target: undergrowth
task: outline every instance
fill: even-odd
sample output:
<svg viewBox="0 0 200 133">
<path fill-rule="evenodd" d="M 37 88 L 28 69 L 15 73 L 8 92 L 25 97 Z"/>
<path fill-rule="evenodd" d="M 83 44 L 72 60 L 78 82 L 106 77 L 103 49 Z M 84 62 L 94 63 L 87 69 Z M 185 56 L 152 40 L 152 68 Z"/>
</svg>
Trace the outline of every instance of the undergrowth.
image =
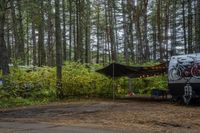
<svg viewBox="0 0 200 133">
<path fill-rule="evenodd" d="M 4 85 L 0 87 L 0 108 L 16 106 L 37 104 L 44 103 L 57 100 L 56 93 L 56 68 L 48 67 L 42 67 L 38 68 L 38 67 L 33 68 L 19 67 L 16 66 L 11 68 L 11 72 L 9 76 L 3 77 Z M 98 69 L 103 67 L 99 65 L 94 65 L 82 64 L 74 62 L 68 62 L 63 65 L 62 74 L 62 90 L 63 94 L 66 99 L 77 98 L 111 98 L 113 95 L 113 83 L 115 87 L 116 96 L 125 96 L 128 92 L 128 78 L 125 77 L 116 79 L 114 81 L 110 78 L 96 72 L 94 71 Z M 151 89 L 155 88 L 159 88 L 164 89 L 167 87 L 167 81 L 166 76 L 159 76 L 155 77 L 151 77 L 143 79 L 132 79 L 131 81 L 133 86 L 132 91 L 139 94 L 150 94 Z"/>
</svg>

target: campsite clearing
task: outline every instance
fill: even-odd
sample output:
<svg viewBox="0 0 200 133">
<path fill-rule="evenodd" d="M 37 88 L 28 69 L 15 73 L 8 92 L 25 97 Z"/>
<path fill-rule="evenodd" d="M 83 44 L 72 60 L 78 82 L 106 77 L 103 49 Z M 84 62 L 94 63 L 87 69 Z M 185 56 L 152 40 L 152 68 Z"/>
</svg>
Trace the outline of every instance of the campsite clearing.
<svg viewBox="0 0 200 133">
<path fill-rule="evenodd" d="M 60 103 L 54 103 L 47 105 L 35 106 L 21 107 L 9 109 L 0 109 L 0 123 L 4 122 L 9 124 L 9 122 L 24 123 L 43 123 L 57 125 L 68 126 L 87 127 L 101 129 L 116 129 L 121 132 L 176 132 L 185 133 L 189 132 L 192 133 L 196 133 L 200 131 L 200 106 L 186 106 L 174 105 L 167 102 L 150 101 L 128 100 L 118 100 L 114 102 L 110 101 L 94 100 L 96 101 L 83 100 L 85 101 L 76 101 L 70 102 L 68 101 Z M 3 128 L 0 128 L 0 132 L 2 132 Z"/>
</svg>

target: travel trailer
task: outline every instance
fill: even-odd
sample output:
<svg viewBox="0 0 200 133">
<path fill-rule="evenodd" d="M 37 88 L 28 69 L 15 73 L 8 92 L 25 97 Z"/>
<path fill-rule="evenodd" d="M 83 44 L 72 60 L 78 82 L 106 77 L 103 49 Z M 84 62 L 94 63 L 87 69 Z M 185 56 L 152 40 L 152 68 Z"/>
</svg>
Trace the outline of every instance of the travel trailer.
<svg viewBox="0 0 200 133">
<path fill-rule="evenodd" d="M 182 55 L 176 56 L 172 56 L 169 63 L 168 72 L 168 86 L 169 92 L 172 96 L 172 101 L 177 102 L 183 102 L 186 104 L 190 104 L 192 100 L 193 101 L 200 101 L 200 53 L 198 53 L 194 54 Z"/>
</svg>

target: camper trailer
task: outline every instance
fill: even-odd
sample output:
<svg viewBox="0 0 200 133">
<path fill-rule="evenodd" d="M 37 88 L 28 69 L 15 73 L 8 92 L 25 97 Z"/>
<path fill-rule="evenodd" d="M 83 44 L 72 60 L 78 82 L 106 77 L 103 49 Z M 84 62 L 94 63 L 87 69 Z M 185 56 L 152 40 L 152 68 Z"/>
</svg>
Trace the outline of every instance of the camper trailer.
<svg viewBox="0 0 200 133">
<path fill-rule="evenodd" d="M 186 104 L 190 104 L 192 100 L 193 101 L 199 101 L 200 97 L 200 53 L 196 53 L 198 54 L 190 54 L 186 55 L 172 56 L 169 63 L 168 72 L 168 84 L 169 92 L 172 96 L 172 101 L 179 102 L 183 102 Z"/>
</svg>

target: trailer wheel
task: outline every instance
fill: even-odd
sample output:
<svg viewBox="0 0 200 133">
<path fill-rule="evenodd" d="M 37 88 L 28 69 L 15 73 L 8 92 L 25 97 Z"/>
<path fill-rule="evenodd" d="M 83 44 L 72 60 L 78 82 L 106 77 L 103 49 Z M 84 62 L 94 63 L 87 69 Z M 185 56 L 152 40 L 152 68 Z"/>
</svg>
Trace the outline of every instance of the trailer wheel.
<svg viewBox="0 0 200 133">
<path fill-rule="evenodd" d="M 169 75 L 171 80 L 178 80 L 182 78 L 181 74 L 181 70 L 174 67 L 173 68 L 169 70 Z"/>
<path fill-rule="evenodd" d="M 195 78 L 200 79 L 200 69 L 196 64 L 195 66 L 191 68 L 191 75 Z"/>
</svg>

